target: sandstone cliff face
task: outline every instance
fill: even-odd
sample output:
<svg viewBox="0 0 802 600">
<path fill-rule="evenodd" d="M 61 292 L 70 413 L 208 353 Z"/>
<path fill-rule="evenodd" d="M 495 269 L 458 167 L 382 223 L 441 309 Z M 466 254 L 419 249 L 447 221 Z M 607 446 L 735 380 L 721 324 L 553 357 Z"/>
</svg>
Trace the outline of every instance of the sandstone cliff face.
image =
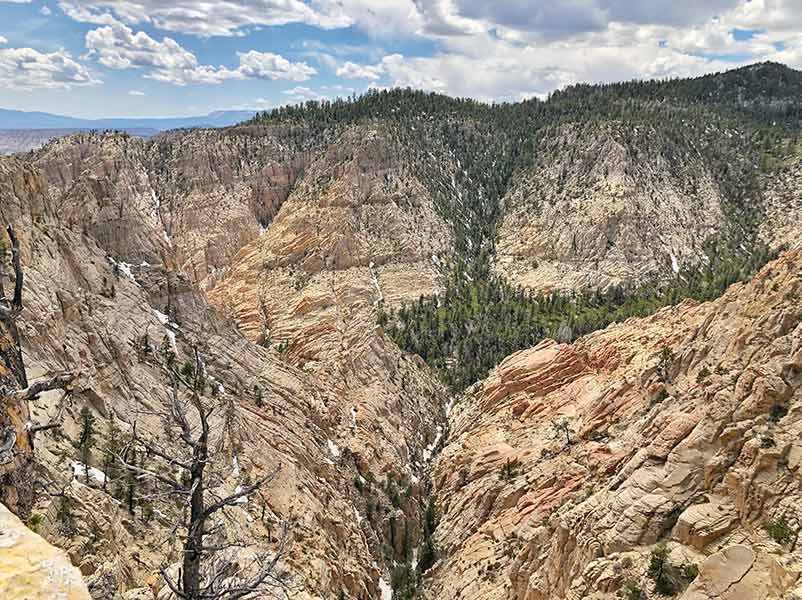
<svg viewBox="0 0 802 600">
<path fill-rule="evenodd" d="M 35 154 L 34 162 L 45 174 L 60 211 L 71 225 L 83 228 L 115 257 L 126 257 L 133 265 L 174 263 L 201 288 L 209 287 L 217 280 L 240 248 L 259 235 L 260 228 L 268 225 L 305 165 L 304 154 L 290 148 L 285 128 L 242 127 L 229 130 L 188 130 L 159 135 L 147 141 L 121 133 L 81 134 L 56 140 Z"/>
<path fill-rule="evenodd" d="M 672 565 L 698 567 L 698 576 L 681 595 L 683 599 L 790 598 L 802 593 L 802 557 L 795 541 L 800 527 L 802 433 L 802 254 L 794 251 L 767 265 L 750 284 L 733 286 L 720 300 L 698 305 L 688 301 L 644 319 L 633 319 L 565 345 L 550 341 L 508 357 L 486 380 L 471 388 L 450 412 L 450 439 L 434 465 L 433 478 L 441 521 L 436 536 L 442 558 L 429 574 L 427 598 L 544 600 L 548 599 L 613 598 L 634 588 L 658 598 L 647 572 L 650 552 L 658 541 L 667 541 Z M 770 538 L 763 526 L 782 516 L 794 533 L 783 545 Z"/>
<path fill-rule="evenodd" d="M 760 229 L 760 236 L 768 245 L 774 248 L 783 247 L 791 249 L 802 249 L 802 149 L 798 145 L 777 167 L 766 179 L 764 183 L 766 190 L 766 217 Z"/>
<path fill-rule="evenodd" d="M 422 253 L 405 245 L 406 237 L 381 247 L 376 240 L 379 212 L 412 224 L 429 209 L 418 206 L 416 183 L 397 183 L 368 137 L 358 161 L 338 155 L 320 157 L 308 170 L 316 185 L 332 179 L 332 188 L 305 219 L 320 219 L 331 234 L 323 251 L 314 245 L 308 256 L 333 259 L 334 269 L 319 275 L 319 285 L 336 290 L 337 303 L 306 331 L 290 319 L 280 330 L 291 343 L 286 355 L 253 343 L 209 305 L 197 286 L 212 280 L 180 268 L 203 261 L 207 274 L 226 260 L 207 251 L 201 259 L 195 249 L 212 247 L 223 231 L 236 238 L 226 253 L 269 224 L 264 240 L 292 239 L 292 221 L 311 206 L 298 201 L 295 213 L 270 223 L 297 176 L 268 163 L 248 164 L 241 148 L 236 149 L 236 168 L 230 167 L 223 152 L 197 155 L 192 136 L 214 135 L 219 144 L 249 144 L 249 134 L 231 139 L 220 133 L 188 132 L 162 142 L 170 147 L 161 150 L 124 136 L 106 135 L 98 146 L 73 137 L 46 147 L 35 163 L 44 173 L 13 158 L 0 173 L 4 194 L 1 216 L 21 233 L 26 274 L 25 309 L 19 321 L 28 378 L 34 380 L 67 369 L 80 373 L 71 395 L 50 391 L 31 404 L 32 421 L 40 424 L 59 418 L 62 428 L 37 434 L 38 483 L 65 494 L 68 507 L 42 493 L 32 512 L 46 538 L 64 548 L 87 579 L 94 598 L 149 598 L 165 592 L 157 570 L 179 559 L 173 525 L 182 510 L 167 499 L 153 499 L 149 512 L 141 505 L 131 514 L 103 489 L 103 451 L 113 423 L 125 434 L 135 422 L 140 433 L 170 449 L 176 445 L 155 413 L 168 400 L 169 388 L 160 370 L 137 353 L 146 338 L 150 347 L 173 346 L 181 362 L 199 345 L 209 374 L 219 385 L 219 407 L 213 422 L 215 493 L 229 493 L 244 480 L 281 465 L 278 478 L 263 491 L 264 503 L 256 497 L 230 511 L 230 539 L 255 535 L 267 553 L 274 551 L 280 522 L 290 523 L 292 546 L 279 568 L 292 579 L 296 598 L 377 598 L 393 563 L 419 543 L 426 452 L 442 419 L 444 392 L 422 361 L 404 355 L 374 327 L 376 293 L 369 264 L 391 264 L 402 272 L 408 256 L 413 264 Z M 88 406 L 98 421 L 98 438 L 88 482 L 73 445 L 79 433 L 79 410 Z M 148 167 L 148 152 L 166 152 L 174 170 L 162 174 Z M 322 357 L 318 369 L 301 369 L 304 346 Z M 190 222 L 190 212 L 220 217 L 200 225 Z M 282 297 L 278 286 L 270 306 L 283 315 Z M 341 288 L 325 278 L 339 275 L 337 269 L 346 271 Z M 155 207 L 150 192 L 155 189 L 164 201 Z M 233 204 L 217 203 L 215 194 L 225 195 Z M 297 197 L 316 193 L 311 183 Z M 296 257 L 281 264 L 290 270 Z M 161 177 L 174 182 L 154 184 Z"/>
<path fill-rule="evenodd" d="M 394 307 L 440 290 L 438 264 L 452 256 L 453 242 L 450 230 L 435 211 L 433 201 L 421 183 L 407 171 L 401 158 L 383 130 L 360 126 L 344 134 L 313 160 L 263 236 L 243 249 L 231 269 L 232 275 L 209 294 L 218 305 L 229 307 L 244 332 L 253 339 L 262 337 L 293 344 L 290 332 L 301 342 L 314 338 L 306 330 L 326 333 L 366 326 L 372 328 L 377 304 Z M 297 349 L 296 354 L 314 360 L 314 351 Z"/>
<path fill-rule="evenodd" d="M 0 595 L 7 600 L 51 600 L 58 598 L 65 600 L 90 600 L 90 596 L 79 571 L 71 564 L 64 553 L 46 543 L 43 539 L 31 531 L 13 514 L 4 505 L 0 504 Z"/>
<path fill-rule="evenodd" d="M 702 158 L 689 150 L 675 156 L 676 147 L 664 150 L 659 133 L 644 126 L 642 131 L 627 131 L 623 123 L 608 122 L 599 124 L 571 124 L 552 130 L 535 150 L 536 164 L 515 178 L 505 198 L 505 212 L 498 232 L 496 267 L 510 282 L 535 289 L 596 289 L 670 274 L 681 266 L 696 264 L 704 259 L 703 243 L 710 236 L 722 232 L 725 221 L 720 193 Z"/>
</svg>

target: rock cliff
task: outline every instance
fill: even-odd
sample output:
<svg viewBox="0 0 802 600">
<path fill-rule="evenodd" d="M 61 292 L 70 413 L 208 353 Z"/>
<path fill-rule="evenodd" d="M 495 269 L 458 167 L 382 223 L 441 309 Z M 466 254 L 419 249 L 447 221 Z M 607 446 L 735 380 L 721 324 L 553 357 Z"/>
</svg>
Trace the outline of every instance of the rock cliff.
<svg viewBox="0 0 802 600">
<path fill-rule="evenodd" d="M 65 600 L 90 600 L 90 596 L 79 571 L 70 562 L 64 553 L 46 543 L 43 539 L 31 531 L 13 514 L 4 505 L 0 504 L 0 583 L 0 593 L 5 600 L 51 600 L 55 598 L 61 598 Z"/>
<path fill-rule="evenodd" d="M 273 551 L 281 523 L 289 523 L 291 544 L 279 567 L 292 583 L 296 598 L 338 596 L 373 599 L 388 582 L 393 561 L 420 542 L 427 451 L 443 418 L 444 390 L 421 360 L 403 354 L 374 327 L 377 287 L 370 273 L 387 265 L 403 271 L 403 262 L 391 265 L 393 256 L 419 256 L 403 242 L 381 246 L 375 237 L 379 209 L 414 223 L 427 215 L 380 164 L 366 187 L 358 185 L 360 163 L 346 163 L 340 186 L 353 186 L 352 199 L 332 219 L 333 267 L 358 270 L 353 283 L 346 277 L 336 305 L 321 319 L 318 343 L 312 327 L 297 337 L 326 356 L 319 369 L 305 369 L 293 344 L 283 353 L 248 340 L 235 325 L 208 304 L 202 291 L 205 278 L 185 270 L 194 257 L 211 270 L 214 260 L 192 254 L 196 236 L 214 240 L 221 230 L 234 239 L 281 239 L 283 234 L 259 237 L 259 227 L 272 218 L 266 202 L 282 203 L 287 183 L 281 176 L 276 193 L 261 176 L 260 205 L 249 212 L 248 226 L 237 235 L 238 210 L 253 206 L 253 187 L 235 197 L 237 210 L 215 212 L 211 198 L 220 184 L 200 167 L 185 167 L 199 178 L 179 200 L 191 203 L 203 196 L 206 208 L 221 217 L 206 228 L 181 225 L 169 230 L 170 219 L 191 213 L 174 198 L 154 207 L 152 192 L 153 172 L 147 169 L 148 146 L 134 139 L 109 133 L 89 143 L 81 136 L 59 141 L 45 149 L 32 166 L 14 158 L 2 160 L 3 218 L 20 232 L 25 273 L 24 311 L 18 320 L 28 378 L 34 381 L 68 369 L 79 374 L 70 393 L 46 392 L 30 404 L 31 422 L 40 426 L 57 419 L 62 427 L 36 434 L 37 469 L 24 482 L 57 495 L 37 494 L 37 501 L 25 510 L 47 539 L 64 548 L 86 578 L 94 598 L 145 597 L 164 592 L 159 570 L 177 560 L 173 525 L 180 520 L 180 508 L 142 488 L 131 512 L 112 496 L 112 482 L 105 483 L 104 453 L 115 427 L 125 435 L 135 423 L 140 434 L 167 448 L 174 446 L 160 419 L 153 416 L 169 400 L 170 386 L 156 366 L 141 357 L 141 349 L 172 347 L 181 362 L 199 346 L 208 375 L 217 383 L 219 407 L 213 422 L 215 493 L 220 494 L 277 466 L 278 474 L 262 496 L 231 509 L 230 539 L 253 535 Z M 88 470 L 79 462 L 75 445 L 85 407 L 96 418 L 97 439 Z M 281 330 L 289 341 L 309 323 L 288 321 Z M 341 167 L 324 159 L 314 177 L 329 177 L 324 169 Z M 357 255 L 335 248 L 349 248 L 363 236 Z M 199 157 L 187 140 L 186 161 Z M 327 324 L 325 319 L 338 312 L 347 316 Z M 233 254 L 239 241 L 225 248 Z"/>
<path fill-rule="evenodd" d="M 486 380 L 475 385 L 451 410 L 449 440 L 433 467 L 433 478 L 440 517 L 436 538 L 443 557 L 428 577 L 427 598 L 500 599 L 615 598 L 618 593 L 658 597 L 648 566 L 658 543 L 667 542 L 667 564 L 682 574 L 669 595 L 695 600 L 719 598 L 790 598 L 801 592 L 802 557 L 796 544 L 800 523 L 800 408 L 802 401 L 802 254 L 791 251 L 765 267 L 750 284 L 733 286 L 721 299 L 699 305 L 689 301 L 642 319 L 630 319 L 567 345 L 549 341 L 506 358 Z"/>
<path fill-rule="evenodd" d="M 141 437 L 162 453 L 177 453 L 181 442 L 165 414 L 176 394 L 160 360 L 200 370 L 212 411 L 208 493 L 218 499 L 275 470 L 269 486 L 229 508 L 222 542 L 254 541 L 267 557 L 289 542 L 275 569 L 298 600 L 395 598 L 541 600 L 682 598 L 688 600 L 802 597 L 799 536 L 802 357 L 802 256 L 799 249 L 800 163 L 794 109 L 771 117 L 770 107 L 798 102 L 802 78 L 786 69 L 787 86 L 763 86 L 778 66 L 683 82 L 638 82 L 599 89 L 581 85 L 543 101 L 493 106 L 412 91 L 372 92 L 358 101 L 282 109 L 228 130 L 176 130 L 145 140 L 118 133 L 83 133 L 58 139 L 27 155 L 0 158 L 0 222 L 16 229 L 25 276 L 22 313 L 0 321 L 0 496 L 10 510 L 66 554 L 83 576 L 93 600 L 171 600 L 160 571 L 178 571 L 184 504 L 164 495 L 152 478 L 123 476 L 109 457 L 115 446 Z M 528 295 L 507 283 L 536 289 L 599 289 L 693 276 L 723 255 L 729 270 L 702 274 L 723 285 L 750 276 L 759 245 L 793 249 L 707 304 L 689 301 L 611 326 L 569 344 L 548 340 L 506 358 L 483 380 L 454 398 L 422 357 L 441 343 L 507 354 L 523 325 L 535 325 L 526 345 L 545 334 L 570 340 L 575 306 L 570 297 Z M 422 296 L 419 327 L 406 329 L 420 356 L 404 352 L 377 326 Z M 584 332 L 600 326 L 626 293 L 589 295 Z M 65 371 L 75 375 L 69 386 L 20 398 L 19 390 Z M 7 298 L 16 281 L 6 245 L 0 248 L 1 281 Z M 634 295 L 630 314 L 643 314 L 666 302 Z M 227 557 L 236 572 L 246 571 L 252 555 L 238 548 Z M 498 328 L 470 320 L 476 314 L 496 314 Z M 437 367 L 454 372 L 454 355 L 445 350 Z M 154 466 L 157 452 L 136 455 L 141 468 Z M 499 310 L 476 310 L 487 301 Z"/>
</svg>

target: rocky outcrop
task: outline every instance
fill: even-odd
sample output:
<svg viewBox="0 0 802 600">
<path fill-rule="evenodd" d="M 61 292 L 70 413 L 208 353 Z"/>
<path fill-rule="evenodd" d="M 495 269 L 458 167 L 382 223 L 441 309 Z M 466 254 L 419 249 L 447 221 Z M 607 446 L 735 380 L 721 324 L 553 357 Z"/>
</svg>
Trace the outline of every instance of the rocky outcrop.
<svg viewBox="0 0 802 600">
<path fill-rule="evenodd" d="M 790 598 L 802 591 L 802 558 L 796 543 L 802 521 L 799 470 L 802 394 L 802 254 L 791 251 L 765 267 L 749 284 L 733 286 L 722 298 L 701 305 L 688 301 L 645 318 L 618 323 L 569 345 L 548 341 L 507 358 L 486 380 L 471 388 L 450 412 L 450 437 L 432 472 L 440 518 L 435 539 L 442 558 L 428 574 L 427 598 L 499 598 L 524 600 L 610 598 L 634 589 L 659 597 L 646 571 L 657 542 L 667 542 L 670 563 L 688 577 L 677 584 L 675 595 L 694 600 L 721 598 Z"/>
<path fill-rule="evenodd" d="M 674 146 L 654 130 L 632 131 L 621 122 L 567 125 L 548 131 L 535 152 L 536 164 L 514 178 L 504 201 L 505 209 L 497 240 L 496 269 L 512 283 L 539 290 L 562 289 L 597 289 L 624 283 L 637 283 L 649 278 L 670 276 L 679 268 L 705 261 L 703 244 L 707 238 L 723 231 L 726 219 L 722 209 L 722 194 L 702 157 L 690 149 Z"/>
<path fill-rule="evenodd" d="M 220 221 L 206 229 L 188 224 L 172 230 L 173 255 L 164 237 L 166 222 L 184 209 L 181 200 L 204 202 L 210 215 L 216 206 L 205 193 L 231 184 L 227 167 L 210 154 L 174 168 L 172 177 L 183 168 L 198 178 L 160 207 L 152 220 L 147 191 L 159 174 L 140 166 L 154 147 L 123 136 L 107 134 L 99 146 L 79 138 L 63 140 L 43 150 L 36 162 L 47 174 L 16 159 L 4 159 L 0 181 L 4 194 L 1 217 L 20 233 L 26 278 L 24 310 L 18 321 L 28 379 L 33 381 L 67 369 L 79 374 L 71 393 L 47 392 L 29 405 L 31 423 L 45 424 L 57 418 L 62 427 L 36 434 L 37 470 L 30 483 L 57 495 L 39 494 L 31 515 L 45 538 L 66 550 L 97 598 L 149 598 L 166 593 L 158 570 L 177 561 L 178 551 L 174 525 L 181 520 L 181 507 L 146 487 L 139 490 L 132 512 L 114 497 L 114 483 L 105 484 L 104 457 L 115 426 L 124 437 L 136 423 L 138 433 L 167 449 L 177 444 L 157 414 L 170 398 L 170 385 L 158 367 L 141 352 L 172 348 L 182 363 L 200 347 L 207 375 L 216 382 L 218 408 L 213 415 L 213 494 L 229 493 L 244 481 L 280 466 L 278 474 L 261 495 L 229 510 L 226 532 L 230 539 L 255 539 L 267 555 L 275 551 L 281 523 L 289 523 L 290 549 L 278 566 L 299 599 L 327 597 L 374 598 L 390 578 L 390 567 L 420 542 L 423 507 L 425 453 L 442 420 L 444 390 L 421 360 L 404 355 L 374 327 L 376 286 L 346 283 L 332 312 L 345 315 L 331 334 L 324 320 L 302 332 L 294 330 L 301 322 L 286 323 L 282 333 L 297 344 L 285 353 L 253 343 L 205 300 L 202 279 L 178 267 L 192 256 L 193 236 L 214 236 L 227 225 Z M 366 273 L 393 253 L 371 247 L 369 234 L 378 228 L 370 202 L 385 201 L 371 185 L 365 188 L 351 180 L 363 165 L 356 162 L 340 180 L 340 190 L 328 192 L 324 204 L 344 203 L 347 220 L 361 213 L 366 219 L 351 221 L 356 236 L 367 241 L 353 263 L 336 267 Z M 236 197 L 249 207 L 258 188 L 261 205 L 251 211 L 253 237 L 257 239 L 261 216 L 266 226 L 293 183 L 268 164 L 265 178 L 255 169 L 253 187 Z M 97 432 L 88 475 L 75 450 L 83 407 L 95 417 Z M 407 214 L 393 203 L 407 201 L 414 215 L 415 193 L 391 195 L 383 212 Z M 298 351 L 305 346 L 325 357 L 319 368 L 307 369 Z M 187 145 L 185 161 L 195 148 L 188 139 L 163 142 Z M 221 219 L 234 223 L 233 212 L 221 211 Z M 156 264 L 144 259 L 164 250 Z M 380 169 L 372 181 L 387 181 Z M 283 239 L 279 232 L 258 239 Z M 346 159 L 335 157 L 332 168 Z"/>
<path fill-rule="evenodd" d="M 314 361 L 320 353 L 320 338 L 328 345 L 350 332 L 373 326 L 377 305 L 394 307 L 440 290 L 438 257 L 444 260 L 453 252 L 450 230 L 436 212 L 431 198 L 421 183 L 409 171 L 383 128 L 360 127 L 346 133 L 313 160 L 263 236 L 243 248 L 231 268 L 231 275 L 210 293 L 213 302 L 229 310 L 247 336 L 255 340 L 261 338 L 289 345 L 288 352 L 300 362 Z"/>
<path fill-rule="evenodd" d="M 802 249 L 802 148 L 797 144 L 791 148 L 788 154 L 775 164 L 771 172 L 765 177 L 764 186 L 766 190 L 765 199 L 765 209 L 766 215 L 759 232 L 765 243 L 774 248 Z"/>
<path fill-rule="evenodd" d="M 90 600 L 90 595 L 77 568 L 72 565 L 64 553 L 50 545 L 39 536 L 32 532 L 12 513 L 4 505 L 0 504 L 0 596 L 7 600 L 51 600 L 58 598 L 65 600 Z"/>
</svg>

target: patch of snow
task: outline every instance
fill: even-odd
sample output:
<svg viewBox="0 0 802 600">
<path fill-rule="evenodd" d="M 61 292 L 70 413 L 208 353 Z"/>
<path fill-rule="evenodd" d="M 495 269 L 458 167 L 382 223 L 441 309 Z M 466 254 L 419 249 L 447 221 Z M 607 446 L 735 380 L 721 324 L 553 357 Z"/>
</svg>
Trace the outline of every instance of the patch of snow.
<svg viewBox="0 0 802 600">
<path fill-rule="evenodd" d="M 341 454 L 339 447 L 330 439 L 328 439 L 327 442 L 328 447 L 329 451 L 332 455 L 335 458 L 339 458 Z"/>
<path fill-rule="evenodd" d="M 134 276 L 131 269 L 132 265 L 128 263 L 120 261 L 118 264 L 120 271 L 130 279 L 135 280 Z"/>
<path fill-rule="evenodd" d="M 357 523 L 360 524 L 364 520 L 356 507 L 354 507 L 355 517 L 356 515 Z"/>
<path fill-rule="evenodd" d="M 232 465 L 233 469 L 232 474 L 233 477 L 238 478 L 240 475 L 240 468 L 237 456 L 234 456 L 232 461 Z"/>
<path fill-rule="evenodd" d="M 372 282 L 377 292 L 377 299 L 373 304 L 377 305 L 383 301 L 383 295 L 379 283 L 378 277 L 374 269 L 376 267 L 372 261 L 369 264 L 369 268 L 371 275 Z"/>
<path fill-rule="evenodd" d="M 134 276 L 132 270 L 133 265 L 122 261 L 117 261 L 111 257 L 107 255 L 107 260 L 116 268 L 119 273 L 121 273 L 132 281 L 138 286 L 139 285 Z"/>
<path fill-rule="evenodd" d="M 357 410 L 355 406 L 352 406 L 351 411 L 351 430 L 356 429 L 357 424 L 356 421 Z"/>
<path fill-rule="evenodd" d="M 677 257 L 675 256 L 673 252 L 669 252 L 672 264 L 672 269 L 675 273 L 679 273 L 679 265 Z"/>
<path fill-rule="evenodd" d="M 456 398 L 456 396 L 452 396 L 447 402 L 445 406 L 445 409 L 446 417 L 449 417 L 454 406 Z"/>
<path fill-rule="evenodd" d="M 140 265 L 141 268 L 147 268 L 151 266 L 149 262 L 143 261 Z"/>
<path fill-rule="evenodd" d="M 424 462 L 428 463 L 432 457 L 435 449 L 439 443 L 442 436 L 443 432 L 442 426 L 438 425 L 437 428 L 437 433 L 434 440 L 425 448 L 423 452 L 423 456 Z"/>
<path fill-rule="evenodd" d="M 74 476 L 75 479 L 81 481 L 85 481 L 87 474 L 87 466 L 81 462 L 73 461 L 72 464 Z M 101 471 L 92 467 L 88 467 L 88 473 L 90 478 L 102 484 L 106 481 L 106 475 Z"/>
<path fill-rule="evenodd" d="M 247 496 L 243 496 L 241 497 L 236 499 L 235 502 L 237 504 L 247 504 L 248 500 Z M 235 495 L 241 492 L 243 488 L 241 487 L 243 486 L 237 486 L 234 491 Z"/>
<path fill-rule="evenodd" d="M 392 600 L 393 596 L 393 591 L 391 586 L 380 576 L 378 584 L 380 592 L 380 600 Z"/>
<path fill-rule="evenodd" d="M 156 309 L 152 309 L 153 314 L 157 319 L 165 328 L 165 332 L 170 341 L 171 347 L 174 353 L 178 353 L 176 342 L 175 330 L 179 329 L 178 325 L 170 321 L 169 317 Z"/>
</svg>

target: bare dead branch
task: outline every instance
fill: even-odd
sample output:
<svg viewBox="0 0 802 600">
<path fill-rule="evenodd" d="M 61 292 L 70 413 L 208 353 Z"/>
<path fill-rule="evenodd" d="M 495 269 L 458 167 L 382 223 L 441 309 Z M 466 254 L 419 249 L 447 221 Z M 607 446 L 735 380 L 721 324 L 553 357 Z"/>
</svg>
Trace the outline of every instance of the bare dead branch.
<svg viewBox="0 0 802 600">
<path fill-rule="evenodd" d="M 16 401 L 28 401 L 36 399 L 38 395 L 44 392 L 59 389 L 68 390 L 70 385 L 75 380 L 76 374 L 69 372 L 65 372 L 47 379 L 36 382 L 31 385 L 26 389 L 15 392 L 12 396 Z"/>
<path fill-rule="evenodd" d="M 127 469 L 133 472 L 138 473 L 143 476 L 152 478 L 169 487 L 177 493 L 182 494 L 189 494 L 190 490 L 176 481 L 163 476 L 153 471 L 139 467 L 128 462 L 124 457 L 124 453 L 116 455 L 117 460 Z"/>
<path fill-rule="evenodd" d="M 136 423 L 132 428 L 132 437 L 134 441 L 148 452 L 160 458 L 165 461 L 170 465 L 175 465 L 188 471 L 192 468 L 190 464 L 183 461 L 169 454 L 164 450 L 140 437 L 137 432 Z"/>
<path fill-rule="evenodd" d="M 21 265 L 20 252 L 20 244 L 18 239 L 11 224 L 9 224 L 7 228 L 8 235 L 11 242 L 12 258 L 12 263 L 15 274 L 15 287 L 13 300 L 11 301 L 12 310 L 17 313 L 22 310 L 22 295 L 24 280 L 23 270 Z"/>
<path fill-rule="evenodd" d="M 281 468 L 281 463 L 275 469 L 252 484 L 247 486 L 242 486 L 239 491 L 208 506 L 204 512 L 204 516 L 207 517 L 227 506 L 231 506 L 236 505 L 238 500 L 247 496 L 255 492 L 276 477 Z"/>
</svg>

